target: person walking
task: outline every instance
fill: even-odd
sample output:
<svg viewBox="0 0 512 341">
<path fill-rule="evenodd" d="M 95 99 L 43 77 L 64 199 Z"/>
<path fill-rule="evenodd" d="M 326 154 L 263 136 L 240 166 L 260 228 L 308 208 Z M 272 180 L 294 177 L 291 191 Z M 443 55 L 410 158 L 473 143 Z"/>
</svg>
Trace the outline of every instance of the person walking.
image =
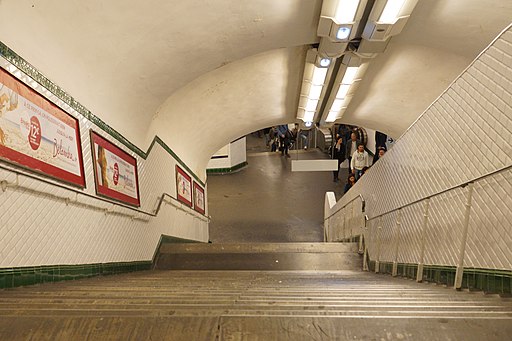
<svg viewBox="0 0 512 341">
<path fill-rule="evenodd" d="M 352 155 L 353 157 L 354 152 L 356 152 L 359 144 L 361 144 L 361 141 L 357 140 L 357 136 L 356 133 L 352 132 L 350 136 L 350 140 L 347 142 L 346 147 L 346 151 L 345 155 L 347 156 L 349 165 L 349 173 L 353 173 L 353 169 L 351 165 Z"/>
<path fill-rule="evenodd" d="M 332 147 L 331 152 L 331 158 L 337 160 L 337 169 L 333 171 L 333 181 L 338 183 L 339 179 L 339 175 L 340 167 L 341 163 L 345 160 L 345 151 L 342 140 L 343 140 L 341 136 L 339 136 L 336 142 Z"/>
<path fill-rule="evenodd" d="M 280 125 L 277 127 L 280 144 L 280 148 L 282 156 L 286 155 L 286 157 L 290 157 L 288 151 L 290 143 L 290 139 L 291 135 L 287 125 Z"/>
<path fill-rule="evenodd" d="M 363 173 L 363 168 L 368 167 L 370 166 L 369 161 L 369 157 L 368 153 L 364 150 L 364 146 L 363 144 L 359 144 L 356 151 L 352 156 L 351 163 L 351 169 L 352 169 L 351 173 L 355 175 L 355 179 L 356 181 L 360 178 Z"/>
</svg>

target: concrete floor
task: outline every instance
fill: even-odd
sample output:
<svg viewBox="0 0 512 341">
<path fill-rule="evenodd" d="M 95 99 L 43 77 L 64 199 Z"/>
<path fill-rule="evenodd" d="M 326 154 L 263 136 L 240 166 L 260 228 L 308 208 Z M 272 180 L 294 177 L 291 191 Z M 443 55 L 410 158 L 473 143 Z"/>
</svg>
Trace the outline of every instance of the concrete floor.
<svg viewBox="0 0 512 341">
<path fill-rule="evenodd" d="M 212 217 L 210 225 L 210 240 L 217 243 L 222 242 L 312 242 L 323 241 L 323 221 L 324 199 L 326 191 L 335 191 L 337 200 L 341 197 L 348 171 L 339 174 L 341 181 L 334 183 L 332 172 L 291 172 L 291 159 L 326 159 L 328 155 L 312 148 L 308 150 L 290 150 L 290 158 L 282 157 L 280 153 L 269 152 L 263 139 L 252 133 L 247 137 L 247 167 L 234 174 L 208 176 L 208 196 L 209 212 Z"/>
</svg>

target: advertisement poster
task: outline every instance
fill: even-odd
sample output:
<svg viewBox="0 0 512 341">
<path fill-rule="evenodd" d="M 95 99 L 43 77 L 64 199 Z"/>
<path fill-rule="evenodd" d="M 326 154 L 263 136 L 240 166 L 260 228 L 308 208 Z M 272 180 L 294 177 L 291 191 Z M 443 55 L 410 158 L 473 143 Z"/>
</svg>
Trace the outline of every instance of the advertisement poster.
<svg viewBox="0 0 512 341">
<path fill-rule="evenodd" d="M 130 155 L 92 131 L 91 132 L 91 142 L 94 165 L 96 189 L 97 194 L 112 199 L 134 206 L 140 206 L 140 202 L 138 186 L 137 163 L 136 159 Z"/>
<path fill-rule="evenodd" d="M 205 214 L 205 200 L 204 189 L 198 184 L 194 181 L 193 185 L 194 191 L 193 190 L 194 205 L 194 209 L 198 212 L 202 214 Z"/>
<path fill-rule="evenodd" d="M 78 120 L 68 114 L 8 73 L 0 67 L 0 156 L 2 160 L 80 187 L 85 187 L 85 178 L 83 168 L 81 147 Z"/>
<path fill-rule="evenodd" d="M 192 205 L 192 188 L 191 177 L 183 171 L 180 167 L 176 165 L 176 176 L 177 196 L 178 200 L 182 202 L 191 207 Z"/>
</svg>

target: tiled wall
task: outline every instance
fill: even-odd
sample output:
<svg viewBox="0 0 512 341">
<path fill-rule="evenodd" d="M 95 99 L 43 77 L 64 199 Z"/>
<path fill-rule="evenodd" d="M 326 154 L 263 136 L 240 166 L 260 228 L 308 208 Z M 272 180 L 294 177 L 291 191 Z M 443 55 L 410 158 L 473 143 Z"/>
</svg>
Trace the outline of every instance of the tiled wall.
<svg viewBox="0 0 512 341">
<path fill-rule="evenodd" d="M 179 203 L 175 203 L 177 207 L 164 202 L 157 216 L 151 216 L 143 212 L 153 214 L 163 193 L 167 193 L 171 197 L 176 198 L 175 167 L 179 162 L 163 144 L 155 143 L 145 158 L 130 150 L 90 120 L 81 115 L 54 95 L 48 93 L 46 97 L 79 119 L 84 167 L 87 187 L 83 190 L 77 190 L 66 186 L 62 188 L 51 184 L 51 180 L 41 181 L 39 177 L 18 176 L 19 187 L 8 187 L 5 192 L 0 190 L 0 268 L 61 264 L 80 264 L 147 261 L 151 260 L 162 234 L 193 240 L 206 242 L 208 238 L 208 219 Z M 89 134 L 91 128 L 137 159 L 141 202 L 140 212 L 111 203 L 96 198 Z M 0 172 L 0 181 L 5 180 L 11 183 L 16 181 L 16 173 L 6 168 L 15 169 L 2 162 Z M 7 69 L 11 64 L 4 58 L 0 58 L 0 64 Z M 76 192 L 90 195 L 78 195 L 78 203 L 72 203 L 76 198 Z M 27 81 L 27 75 L 14 72 Z M 68 203 L 60 198 L 71 198 Z"/>
<path fill-rule="evenodd" d="M 340 240 L 339 236 L 345 237 L 341 223 L 343 215 L 349 215 L 350 203 L 346 208 L 340 209 L 361 193 L 366 202 L 366 214 L 369 218 L 365 234 L 370 258 L 388 262 L 394 262 L 397 239 L 399 243 L 398 263 L 418 263 L 419 259 L 425 202 L 415 202 L 453 187 L 451 191 L 432 197 L 425 237 L 425 264 L 456 266 L 461 247 L 464 216 L 469 187 L 457 186 L 497 170 L 503 170 L 475 182 L 470 216 L 468 237 L 463 265 L 467 267 L 512 270 L 512 168 L 506 168 L 512 166 L 512 30 L 510 26 L 478 57 L 422 115 L 396 143 L 394 147 L 331 209 L 330 215 L 339 210 L 328 222 L 329 240 Z M 398 234 L 398 211 L 388 212 L 410 203 L 415 203 L 401 210 L 400 229 Z M 379 256 L 377 239 L 382 242 Z M 383 213 L 382 221 L 377 217 Z"/>
</svg>

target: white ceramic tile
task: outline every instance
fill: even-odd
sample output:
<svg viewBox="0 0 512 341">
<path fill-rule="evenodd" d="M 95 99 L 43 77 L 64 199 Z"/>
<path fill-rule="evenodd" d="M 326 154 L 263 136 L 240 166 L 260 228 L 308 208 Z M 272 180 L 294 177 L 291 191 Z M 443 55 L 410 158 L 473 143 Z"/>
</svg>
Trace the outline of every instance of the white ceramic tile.
<svg viewBox="0 0 512 341">
<path fill-rule="evenodd" d="M 512 164 L 512 62 L 512 33 L 508 30 L 486 50 L 423 115 L 361 181 L 334 206 L 333 211 L 338 209 L 360 194 L 367 199 L 366 214 L 370 217 L 365 236 L 370 256 L 375 260 L 379 236 L 381 244 L 380 261 L 394 261 L 395 227 L 392 223 L 397 211 L 387 212 L 499 169 Z M 507 170 L 475 182 L 465 261 L 465 266 L 483 268 L 512 269 L 512 231 L 510 224 L 512 217 L 512 170 Z M 425 263 L 456 266 L 460 247 L 468 187 L 458 188 L 432 198 L 426 237 Z M 398 258 L 401 262 L 418 263 L 420 235 L 424 201 L 402 209 L 401 249 Z M 334 235 L 337 227 L 335 215 L 328 227 Z M 382 213 L 382 231 L 376 231 Z"/>
</svg>

